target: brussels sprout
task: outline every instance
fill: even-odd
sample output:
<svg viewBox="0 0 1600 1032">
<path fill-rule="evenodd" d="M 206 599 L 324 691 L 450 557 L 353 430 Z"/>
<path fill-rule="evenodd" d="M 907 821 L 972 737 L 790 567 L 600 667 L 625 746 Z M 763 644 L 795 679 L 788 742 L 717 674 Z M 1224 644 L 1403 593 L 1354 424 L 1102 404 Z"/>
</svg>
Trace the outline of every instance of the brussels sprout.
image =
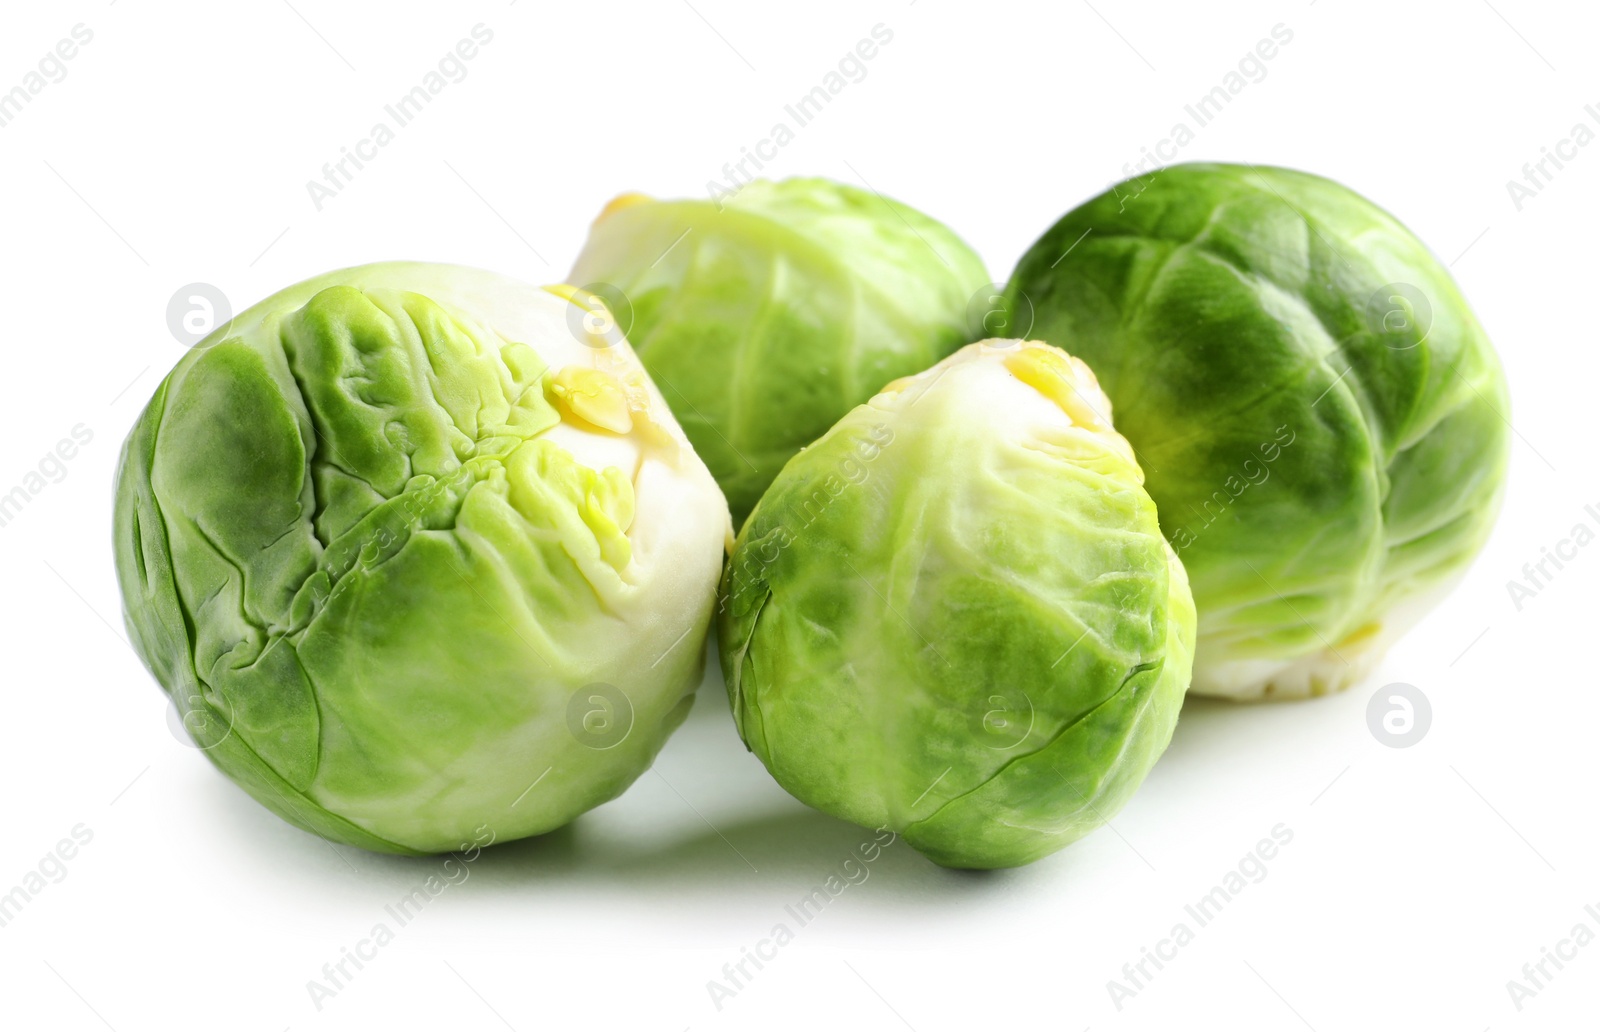
<svg viewBox="0 0 1600 1032">
<path fill-rule="evenodd" d="M 1110 406 L 1084 364 L 1038 342 L 988 341 L 968 346 L 920 375 L 894 382 L 788 463 L 745 523 L 724 578 L 718 628 L 724 674 L 740 736 L 786 790 L 814 807 L 870 827 L 888 826 L 940 865 L 969 868 L 1013 867 L 1048 855 L 1103 823 L 1129 798 L 1169 742 L 1190 675 L 1195 617 L 1184 570 L 1163 537 L 1134 455 L 1110 424 Z"/>
<path fill-rule="evenodd" d="M 968 301 L 989 280 L 981 260 L 947 228 L 903 204 L 820 178 L 750 183 L 730 200 L 660 202 L 632 194 L 617 198 L 599 216 L 569 279 L 604 298 L 726 494 L 737 526 L 788 459 L 893 378 L 922 370 L 975 337 L 965 327 Z"/>
<path fill-rule="evenodd" d="M 587 313 L 562 296 L 473 269 L 398 262 L 340 271 L 286 289 L 223 326 L 177 363 L 133 428 L 122 451 L 114 518 L 117 568 L 132 642 L 212 761 L 264 805 L 292 823 L 336 841 L 400 854 L 458 849 L 490 827 L 501 840 L 544 832 L 619 794 L 648 764 L 692 702 L 729 526 L 725 502 L 626 344 L 592 340 L 580 330 Z"/>
<path fill-rule="evenodd" d="M 1492 346 L 1444 267 L 1395 219 L 1343 186 L 1302 172 L 1246 166 L 1183 165 L 1121 184 L 1064 216 L 1023 257 L 1006 292 L 1012 316 L 1092 365 L 1116 407 L 1118 428 L 1136 448 L 1166 533 L 1188 569 L 1200 616 L 1193 691 L 1238 698 L 1314 695 L 1343 688 L 1359 678 L 1448 588 L 1483 544 L 1497 513 L 1508 450 L 1507 395 Z"/>
</svg>

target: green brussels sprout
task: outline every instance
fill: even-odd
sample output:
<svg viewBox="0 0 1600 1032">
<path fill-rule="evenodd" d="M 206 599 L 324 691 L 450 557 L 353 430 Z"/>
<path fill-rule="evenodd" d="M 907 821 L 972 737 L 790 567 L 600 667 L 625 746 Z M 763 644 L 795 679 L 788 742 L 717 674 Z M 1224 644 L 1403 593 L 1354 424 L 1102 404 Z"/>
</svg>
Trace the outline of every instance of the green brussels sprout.
<svg viewBox="0 0 1600 1032">
<path fill-rule="evenodd" d="M 722 665 L 739 733 L 780 784 L 808 805 L 869 827 L 889 827 L 940 865 L 964 868 L 1016 867 L 1053 852 L 1107 821 L 1135 791 L 1170 740 L 1190 675 L 1195 615 L 1183 567 L 1162 535 L 1135 456 L 1111 425 L 1109 405 L 1086 365 L 1043 343 L 991 340 L 968 346 L 920 375 L 891 384 L 786 464 L 741 531 L 723 580 L 718 626 Z"/>
<path fill-rule="evenodd" d="M 1062 217 L 1022 258 L 1007 288 L 1007 309 L 1033 335 L 1072 351 L 1093 367 L 1116 408 L 1117 426 L 1136 449 L 1166 533 L 1188 570 L 1200 614 L 1193 691 L 1242 699 L 1323 694 L 1352 684 L 1452 585 L 1484 542 L 1496 517 L 1508 455 L 1507 392 L 1493 348 L 1443 265 L 1399 222 L 1357 194 L 1324 178 L 1279 168 L 1184 164 L 1125 182 Z"/>
<path fill-rule="evenodd" d="M 422 853 L 459 849 L 491 828 L 500 841 L 548 831 L 618 794 L 645 769 L 692 702 L 730 526 L 724 501 L 626 344 L 589 338 L 569 288 L 538 289 L 487 272 L 447 266 L 395 262 L 338 271 L 290 288 L 253 307 L 198 344 L 168 375 L 131 431 L 121 454 L 115 510 L 116 567 L 133 645 L 217 767 L 280 817 L 332 840 L 383 852 Z"/>
<path fill-rule="evenodd" d="M 822 178 L 751 183 L 726 200 L 655 201 L 637 194 L 616 198 L 599 216 L 568 280 L 604 298 L 727 497 L 736 527 L 788 459 L 893 378 L 918 372 L 978 336 L 967 329 L 967 306 L 989 278 L 980 259 L 946 227 L 905 205 Z"/>
</svg>

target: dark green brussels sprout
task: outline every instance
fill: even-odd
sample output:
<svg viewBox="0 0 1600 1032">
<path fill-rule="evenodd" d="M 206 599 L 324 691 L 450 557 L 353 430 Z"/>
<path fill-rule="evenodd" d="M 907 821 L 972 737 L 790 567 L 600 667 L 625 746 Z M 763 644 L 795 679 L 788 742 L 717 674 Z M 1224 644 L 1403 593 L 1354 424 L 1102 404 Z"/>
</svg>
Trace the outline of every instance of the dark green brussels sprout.
<svg viewBox="0 0 1600 1032">
<path fill-rule="evenodd" d="M 1238 698 L 1315 695 L 1350 685 L 1462 575 L 1495 521 L 1508 455 L 1507 393 L 1495 351 L 1443 265 L 1393 217 L 1338 183 L 1297 171 L 1249 166 L 1181 165 L 1125 182 L 1065 215 L 1022 258 L 1007 289 L 1008 312 L 1032 335 L 1067 349 L 1091 365 L 1116 408 L 1117 426 L 1136 450 L 1165 532 L 1188 570 L 1200 616 L 1193 691 Z"/>
</svg>

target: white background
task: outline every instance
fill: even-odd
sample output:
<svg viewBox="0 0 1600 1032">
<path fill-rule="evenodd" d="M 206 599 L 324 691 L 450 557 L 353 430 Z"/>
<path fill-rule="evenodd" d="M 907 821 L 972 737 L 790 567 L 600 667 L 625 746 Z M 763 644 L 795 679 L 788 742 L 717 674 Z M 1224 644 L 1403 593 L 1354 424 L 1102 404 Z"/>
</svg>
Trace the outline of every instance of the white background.
<svg viewBox="0 0 1600 1032">
<path fill-rule="evenodd" d="M 1506 584 L 1600 508 L 1596 457 L 1595 221 L 1600 146 L 1588 146 L 1518 211 L 1505 186 L 1600 104 L 1596 16 L 1577 3 L 1252 2 L 1231 4 L 848 2 L 777 5 L 704 0 L 628 4 L 156 3 L 8 4 L 0 25 L 0 90 L 11 88 L 79 22 L 94 38 L 0 135 L 0 293 L 5 299 L 0 494 L 19 483 L 77 423 L 94 438 L 0 535 L 4 651 L 0 893 L 17 883 L 78 823 L 94 838 L 0 933 L 0 1024 L 25 1029 L 612 1028 L 633 1030 L 837 1028 L 1268 1029 L 1573 1029 L 1600 1010 L 1600 942 L 1586 947 L 1517 1011 L 1505 984 L 1582 922 L 1600 934 L 1600 837 L 1595 827 L 1599 546 L 1588 547 L 1518 611 Z M 1512 389 L 1516 435 L 1504 516 L 1466 581 L 1362 686 L 1306 705 L 1187 705 L 1171 749 L 1115 825 L 1028 869 L 982 875 L 944 872 L 898 842 L 719 1010 L 706 989 L 870 834 L 805 809 L 784 794 L 737 741 L 714 670 L 687 725 L 628 794 L 546 839 L 489 851 L 319 1011 L 305 988 L 440 864 L 337 849 L 270 816 L 169 732 L 163 699 L 124 641 L 109 544 L 111 483 L 119 441 L 181 348 L 166 331 L 166 302 L 184 283 L 214 283 L 240 308 L 296 280 L 338 266 L 389 258 L 448 260 L 559 282 L 600 205 L 621 190 L 699 196 L 880 22 L 894 38 L 767 169 L 866 183 L 946 221 L 980 250 L 997 280 L 1056 216 L 1107 186 L 1281 22 L 1294 38 L 1180 156 L 1291 165 L 1338 178 L 1401 216 L 1452 268 L 1499 348 Z M 305 187 L 481 21 L 494 39 L 420 117 L 318 212 Z M 1294 840 L 1121 1011 L 1106 988 L 1279 823 Z M 1413 748 L 1386 748 L 1367 729 L 1368 699 L 1388 682 L 1413 683 L 1432 701 L 1433 727 Z"/>
</svg>

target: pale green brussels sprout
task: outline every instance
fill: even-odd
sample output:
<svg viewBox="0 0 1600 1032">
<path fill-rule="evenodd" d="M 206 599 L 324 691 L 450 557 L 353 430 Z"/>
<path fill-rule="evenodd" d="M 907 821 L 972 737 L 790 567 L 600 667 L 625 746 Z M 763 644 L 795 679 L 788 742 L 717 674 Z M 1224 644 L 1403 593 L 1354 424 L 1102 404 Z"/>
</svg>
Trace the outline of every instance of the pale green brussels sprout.
<svg viewBox="0 0 1600 1032">
<path fill-rule="evenodd" d="M 603 297 L 726 494 L 737 526 L 789 458 L 892 379 L 921 370 L 978 336 L 968 330 L 967 306 L 989 279 L 980 259 L 944 225 L 898 202 L 822 178 L 750 183 L 729 199 L 657 201 L 635 194 L 617 198 L 599 216 L 568 280 Z"/>
<path fill-rule="evenodd" d="M 1195 616 L 1184 569 L 1163 537 L 1133 452 L 1111 424 L 1111 408 L 1085 364 L 1033 341 L 988 341 L 968 346 L 921 374 L 891 384 L 786 464 L 741 531 L 724 580 L 718 623 L 723 668 L 739 734 L 782 786 L 811 806 L 869 827 L 889 827 L 939 864 L 965 868 L 1013 867 L 1049 854 L 1104 823 L 1127 801 L 1170 741 L 1190 674 Z"/>
<path fill-rule="evenodd" d="M 1067 214 L 1023 256 L 1007 290 L 1008 308 L 1021 327 L 1089 362 L 1116 407 L 1117 426 L 1136 449 L 1165 530 L 1188 570 L 1200 616 L 1193 691 L 1237 698 L 1313 695 L 1355 682 L 1462 574 L 1495 523 L 1509 453 L 1507 388 L 1490 342 L 1442 263 L 1393 217 L 1342 185 L 1306 173 L 1253 166 L 1181 165 L 1125 182 Z"/>
<path fill-rule="evenodd" d="M 538 289 L 490 273 L 452 266 L 394 263 L 338 271 L 287 289 L 239 315 L 184 357 L 159 388 L 123 446 L 115 509 L 116 563 L 132 642 L 212 761 L 249 793 L 286 820 L 340 843 L 400 853 L 444 851 L 548 831 L 618 794 L 645 769 L 692 702 L 730 524 L 723 499 L 625 342 L 589 338 L 569 288 Z"/>
</svg>

